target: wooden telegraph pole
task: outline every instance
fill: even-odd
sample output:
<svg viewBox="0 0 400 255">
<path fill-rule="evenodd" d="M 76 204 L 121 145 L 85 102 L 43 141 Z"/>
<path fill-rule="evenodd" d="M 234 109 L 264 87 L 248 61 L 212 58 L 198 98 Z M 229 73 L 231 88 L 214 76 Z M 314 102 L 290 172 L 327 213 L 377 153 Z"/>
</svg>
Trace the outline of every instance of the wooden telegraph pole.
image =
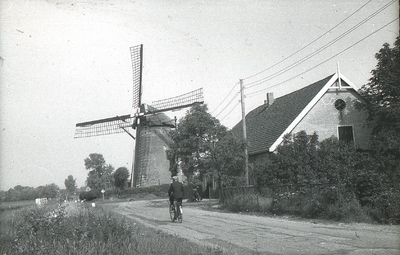
<svg viewBox="0 0 400 255">
<path fill-rule="evenodd" d="M 243 137 L 245 144 L 244 148 L 245 160 L 245 170 L 246 186 L 249 186 L 249 175 L 248 156 L 247 139 L 246 120 L 245 110 L 244 93 L 243 81 L 244 80 L 240 79 L 240 85 L 241 99 L 242 119 L 243 133 Z"/>
</svg>

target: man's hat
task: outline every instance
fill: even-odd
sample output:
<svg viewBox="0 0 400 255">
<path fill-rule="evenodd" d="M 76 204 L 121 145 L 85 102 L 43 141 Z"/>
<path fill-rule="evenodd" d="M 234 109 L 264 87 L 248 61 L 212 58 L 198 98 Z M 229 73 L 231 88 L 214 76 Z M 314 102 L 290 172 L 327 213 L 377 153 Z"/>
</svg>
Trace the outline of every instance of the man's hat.
<svg viewBox="0 0 400 255">
<path fill-rule="evenodd" d="M 173 176 L 173 178 L 172 176 L 173 180 L 178 180 L 178 176 Z"/>
</svg>

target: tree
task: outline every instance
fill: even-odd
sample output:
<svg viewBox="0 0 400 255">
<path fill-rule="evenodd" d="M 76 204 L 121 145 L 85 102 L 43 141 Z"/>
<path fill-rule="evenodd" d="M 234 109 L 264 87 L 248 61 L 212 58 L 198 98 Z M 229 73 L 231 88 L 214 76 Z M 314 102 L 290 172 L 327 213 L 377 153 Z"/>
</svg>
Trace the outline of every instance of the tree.
<svg viewBox="0 0 400 255">
<path fill-rule="evenodd" d="M 372 76 L 368 83 L 361 87 L 360 94 L 367 100 L 368 104 L 358 104 L 358 107 L 367 110 L 369 114 L 369 119 L 373 127 L 372 138 L 372 148 L 378 153 L 387 157 L 386 160 L 399 159 L 400 155 L 400 47 L 400 37 L 397 38 L 392 49 L 388 43 L 385 43 L 378 53 L 375 56 L 378 61 L 375 69 L 371 71 Z"/>
<path fill-rule="evenodd" d="M 238 140 L 231 132 L 227 132 L 220 140 L 218 143 L 213 144 L 212 157 L 215 168 L 213 172 L 218 175 L 218 185 L 221 186 L 221 182 L 228 186 L 241 186 L 245 184 L 244 167 L 245 162 L 244 151 L 244 147 L 245 143 L 241 140 Z"/>
<path fill-rule="evenodd" d="M 129 175 L 130 177 L 128 169 L 125 167 L 119 167 L 115 172 L 113 175 L 114 179 L 114 183 L 115 187 L 116 187 L 122 190 L 124 189 L 128 181 Z"/>
<path fill-rule="evenodd" d="M 400 37 L 397 38 L 392 49 L 388 43 L 385 43 L 378 53 L 375 56 L 378 62 L 375 69 L 371 71 L 372 76 L 367 84 L 361 87 L 360 94 L 367 100 L 367 104 L 357 104 L 360 109 L 368 110 L 370 123 L 372 127 L 371 145 L 370 147 L 377 161 L 380 162 L 380 169 L 388 175 L 393 184 L 399 183 L 400 179 Z"/>
<path fill-rule="evenodd" d="M 267 166 L 257 167 L 255 173 L 258 186 L 281 185 L 281 184 L 296 185 L 310 184 L 318 182 L 316 175 L 319 169 L 318 155 L 317 149 L 319 145 L 317 134 L 307 135 L 305 131 L 301 131 L 295 134 L 286 134 L 282 143 L 277 149 L 276 153 L 270 155 L 270 159 Z"/>
<path fill-rule="evenodd" d="M 113 180 L 111 177 L 114 170 L 114 166 L 107 164 L 102 154 L 93 153 L 89 155 L 89 157 L 84 160 L 86 169 L 89 170 L 88 176 L 86 182 L 88 187 L 95 190 L 99 191 L 103 189 L 107 189 L 113 185 Z"/>
<path fill-rule="evenodd" d="M 67 179 L 65 179 L 64 183 L 68 194 L 73 195 L 77 188 L 76 183 L 76 179 L 74 179 L 72 175 L 69 175 Z"/>
<path fill-rule="evenodd" d="M 87 170 L 95 171 L 98 175 L 102 175 L 103 174 L 106 162 L 102 154 L 93 153 L 89 155 L 89 157 L 84 160 L 85 166 Z"/>
<path fill-rule="evenodd" d="M 391 205 L 390 207 L 396 210 L 400 210 L 400 113 L 400 37 L 397 37 L 393 48 L 386 42 L 375 56 L 378 62 L 374 70 L 371 71 L 372 76 L 367 84 L 361 87 L 360 94 L 367 100 L 367 104 L 357 104 L 358 108 L 367 110 L 369 114 L 368 119 L 372 128 L 371 142 L 370 146 L 371 154 L 377 166 L 374 173 L 378 174 L 387 190 L 387 194 L 390 194 L 390 198 L 387 203 Z M 396 217 L 400 220 L 399 212 Z"/>
<path fill-rule="evenodd" d="M 33 200 L 36 198 L 54 198 L 58 196 L 60 192 L 60 191 L 59 187 L 55 184 L 53 183 L 48 185 L 42 186 L 40 186 L 36 188 L 25 186 L 18 185 L 13 188 L 15 189 L 9 189 L 8 191 L 4 192 L 4 201 L 12 201 L 29 200 Z"/>
<path fill-rule="evenodd" d="M 40 187 L 36 188 L 37 190 L 38 196 L 43 198 L 45 197 L 49 198 L 53 198 L 57 197 L 58 193 L 59 193 L 60 189 L 57 184 L 52 183 L 44 186 L 38 186 Z"/>
<path fill-rule="evenodd" d="M 232 135 L 228 135 L 227 128 L 221 125 L 219 121 L 207 112 L 207 105 L 194 105 L 179 122 L 175 131 L 172 132 L 172 137 L 173 143 L 167 153 L 167 158 L 171 161 L 170 170 L 173 176 L 176 174 L 178 165 L 189 180 L 199 179 L 202 180 L 204 175 L 210 175 L 217 176 L 219 181 L 223 179 L 221 178 L 240 173 L 243 169 L 242 164 L 242 159 L 239 155 L 244 154 L 239 152 L 242 147 L 240 143 L 235 140 Z"/>
</svg>

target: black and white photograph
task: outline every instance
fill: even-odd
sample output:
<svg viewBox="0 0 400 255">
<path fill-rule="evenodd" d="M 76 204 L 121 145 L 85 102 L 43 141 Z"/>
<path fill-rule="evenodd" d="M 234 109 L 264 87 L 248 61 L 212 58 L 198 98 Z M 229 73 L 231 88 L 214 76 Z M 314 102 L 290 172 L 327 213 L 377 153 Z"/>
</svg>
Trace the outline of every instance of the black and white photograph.
<svg viewBox="0 0 400 255">
<path fill-rule="evenodd" d="M 400 255 L 400 71 L 399 0 L 216 0 L 0 0 L 0 254 L 71 254 L 82 255 L 115 254 L 204 254 L 212 255 L 247 254 L 283 255 L 364 254 Z"/>
</svg>

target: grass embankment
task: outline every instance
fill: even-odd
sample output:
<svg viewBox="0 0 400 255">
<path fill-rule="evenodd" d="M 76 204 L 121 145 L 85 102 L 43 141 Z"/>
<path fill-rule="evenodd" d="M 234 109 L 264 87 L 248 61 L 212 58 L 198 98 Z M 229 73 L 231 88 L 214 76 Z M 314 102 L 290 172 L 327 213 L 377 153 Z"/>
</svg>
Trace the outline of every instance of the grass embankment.
<svg viewBox="0 0 400 255">
<path fill-rule="evenodd" d="M 144 227 L 122 219 L 111 213 L 107 213 L 98 207 L 92 207 L 87 204 L 78 204 L 73 203 L 66 205 L 47 205 L 40 207 L 30 205 L 23 208 L 0 210 L 0 254 L 94 254 L 222 254 L 221 251 L 193 244 L 186 240 Z"/>
</svg>

